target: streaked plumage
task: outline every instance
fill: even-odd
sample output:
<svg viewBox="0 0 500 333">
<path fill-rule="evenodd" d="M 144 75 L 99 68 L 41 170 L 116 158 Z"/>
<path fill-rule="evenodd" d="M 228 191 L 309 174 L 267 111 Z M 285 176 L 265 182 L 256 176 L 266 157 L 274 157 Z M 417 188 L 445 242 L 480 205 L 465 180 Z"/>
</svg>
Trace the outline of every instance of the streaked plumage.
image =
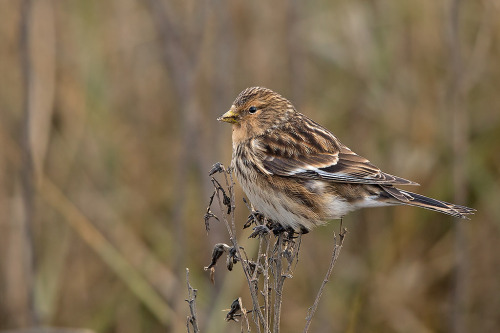
<svg viewBox="0 0 500 333">
<path fill-rule="evenodd" d="M 457 217 L 463 218 L 473 213 L 473 209 L 440 201 L 394 187 L 394 185 L 419 185 L 411 181 L 385 173 L 364 158 L 356 154 L 344 145 L 328 130 L 297 111 L 289 101 L 280 95 L 266 88 L 254 87 L 245 90 L 236 98 L 230 110 L 217 120 L 233 124 L 233 148 L 232 163 L 237 179 L 253 205 L 267 217 L 286 227 L 291 227 L 295 230 L 305 232 L 316 226 L 329 220 L 341 218 L 351 211 L 361 208 L 405 204 L 429 209 Z"/>
</svg>

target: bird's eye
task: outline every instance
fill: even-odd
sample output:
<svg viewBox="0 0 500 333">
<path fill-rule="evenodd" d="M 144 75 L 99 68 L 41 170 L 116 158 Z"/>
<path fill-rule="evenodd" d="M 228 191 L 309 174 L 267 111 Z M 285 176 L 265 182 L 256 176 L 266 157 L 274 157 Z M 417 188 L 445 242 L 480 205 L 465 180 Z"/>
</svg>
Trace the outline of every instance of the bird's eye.
<svg viewBox="0 0 500 333">
<path fill-rule="evenodd" d="M 257 110 L 257 107 L 253 106 L 251 106 L 248 111 L 249 111 L 250 114 L 254 114 Z"/>
</svg>

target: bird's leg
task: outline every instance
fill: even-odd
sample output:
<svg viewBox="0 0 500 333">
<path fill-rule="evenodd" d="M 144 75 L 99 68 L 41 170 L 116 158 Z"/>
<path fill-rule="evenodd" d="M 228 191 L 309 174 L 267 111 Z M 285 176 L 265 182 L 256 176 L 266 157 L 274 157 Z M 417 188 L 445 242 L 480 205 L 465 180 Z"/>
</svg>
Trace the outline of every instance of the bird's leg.
<svg viewBox="0 0 500 333">
<path fill-rule="evenodd" d="M 243 227 L 245 229 L 249 227 L 253 224 L 257 225 L 257 226 L 265 224 L 263 222 L 265 218 L 263 214 L 258 211 L 253 210 L 249 216 L 248 217 Z"/>
<path fill-rule="evenodd" d="M 258 226 L 258 225 L 262 225 L 264 224 L 264 220 L 265 218 L 263 214 L 258 211 L 254 209 L 253 205 L 250 203 L 244 198 L 243 197 L 243 201 L 247 207 L 250 212 L 250 214 L 248 217 L 246 222 L 243 227 L 245 229 L 249 227 L 254 223 Z"/>
<path fill-rule="evenodd" d="M 283 233 L 287 231 L 287 229 L 281 225 L 281 224 L 270 219 L 266 219 L 268 228 L 273 231 L 273 234 L 277 237 Z"/>
<path fill-rule="evenodd" d="M 265 225 L 261 224 L 262 225 L 258 225 L 252 229 L 254 230 L 249 237 L 250 238 L 254 238 L 258 236 L 261 237 L 268 234 L 271 230 Z"/>
</svg>

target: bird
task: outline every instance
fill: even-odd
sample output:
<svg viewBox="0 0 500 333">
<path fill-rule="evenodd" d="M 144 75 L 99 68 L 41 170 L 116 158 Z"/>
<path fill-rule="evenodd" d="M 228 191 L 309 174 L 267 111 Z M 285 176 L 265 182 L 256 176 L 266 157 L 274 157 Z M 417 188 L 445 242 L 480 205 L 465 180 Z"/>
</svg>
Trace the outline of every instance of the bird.
<svg viewBox="0 0 500 333">
<path fill-rule="evenodd" d="M 340 141 L 332 132 L 296 110 L 292 103 L 281 95 L 269 89 L 261 87 L 251 87 L 242 91 L 237 97 L 228 111 L 216 120 L 232 124 L 232 154 L 231 167 L 244 192 L 256 210 L 282 227 L 304 234 L 308 232 L 316 226 L 324 224 L 331 220 L 341 219 L 350 212 L 363 208 L 402 205 L 415 206 L 462 218 L 474 213 L 475 209 L 442 201 L 395 187 L 403 185 L 419 185 L 412 181 L 383 172 L 367 159 L 355 153 Z"/>
</svg>

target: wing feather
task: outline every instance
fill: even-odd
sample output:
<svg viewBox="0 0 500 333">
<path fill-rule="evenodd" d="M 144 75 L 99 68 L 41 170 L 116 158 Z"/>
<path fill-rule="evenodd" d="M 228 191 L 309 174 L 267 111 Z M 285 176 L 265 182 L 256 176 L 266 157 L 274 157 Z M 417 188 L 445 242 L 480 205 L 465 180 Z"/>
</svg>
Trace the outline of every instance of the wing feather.
<svg viewBox="0 0 500 333">
<path fill-rule="evenodd" d="M 367 159 L 354 153 L 340 142 L 332 133 L 301 114 L 304 119 L 300 122 L 296 122 L 289 127 L 253 139 L 252 146 L 256 152 L 259 168 L 267 173 L 287 177 L 292 177 L 329 180 L 333 182 L 368 184 L 401 185 L 419 185 L 408 180 L 382 172 L 379 168 L 370 163 Z"/>
</svg>

